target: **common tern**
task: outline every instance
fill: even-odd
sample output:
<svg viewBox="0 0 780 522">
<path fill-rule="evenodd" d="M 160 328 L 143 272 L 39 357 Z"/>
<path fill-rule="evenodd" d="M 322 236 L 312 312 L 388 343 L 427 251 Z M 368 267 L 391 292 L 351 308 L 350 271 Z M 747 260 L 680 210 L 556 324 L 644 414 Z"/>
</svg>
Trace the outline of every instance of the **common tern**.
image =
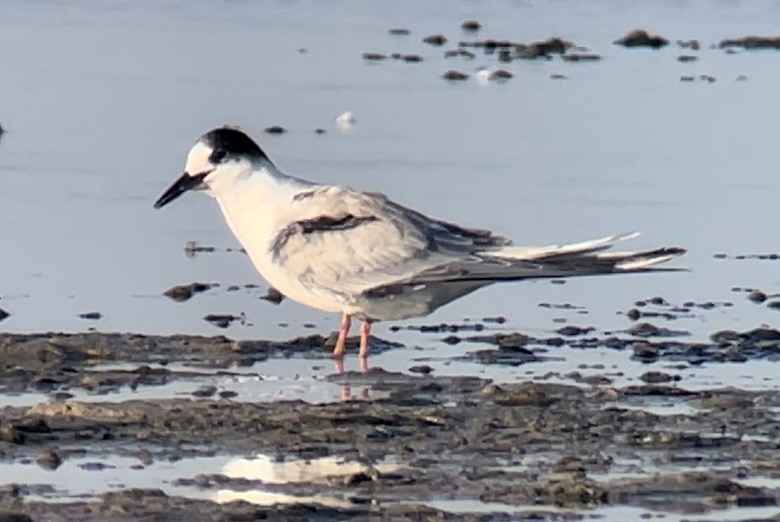
<svg viewBox="0 0 780 522">
<path fill-rule="evenodd" d="M 342 357 L 353 317 L 361 319 L 359 356 L 367 357 L 372 322 L 383 320 L 398 320 L 427 315 L 445 304 L 493 283 L 530 279 L 673 270 L 655 266 L 685 253 L 681 247 L 666 247 L 634 252 L 618 252 L 609 250 L 616 242 L 633 237 L 637 234 L 612 236 L 571 244 L 531 247 L 514 246 L 510 240 L 487 230 L 469 228 L 430 217 L 395 202 L 381 193 L 363 192 L 346 187 L 319 184 L 282 173 L 249 135 L 233 127 L 219 127 L 202 135 L 188 153 L 184 172 L 153 205 L 159 209 L 190 190 L 202 191 L 216 199 L 229 226 L 266 282 L 290 299 L 319 310 L 341 314 L 339 335 L 332 355 Z"/>
</svg>

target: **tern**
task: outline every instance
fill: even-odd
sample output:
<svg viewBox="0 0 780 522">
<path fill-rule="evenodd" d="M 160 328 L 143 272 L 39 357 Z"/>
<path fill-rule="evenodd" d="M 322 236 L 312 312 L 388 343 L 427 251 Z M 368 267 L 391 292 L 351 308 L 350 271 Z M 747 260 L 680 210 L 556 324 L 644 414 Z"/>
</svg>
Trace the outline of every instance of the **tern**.
<svg viewBox="0 0 780 522">
<path fill-rule="evenodd" d="M 395 202 L 380 193 L 358 191 L 348 187 L 323 185 L 282 173 L 253 139 L 235 127 L 219 127 L 202 135 L 188 153 L 184 172 L 153 205 L 159 209 L 188 191 L 202 191 L 216 199 L 228 225 L 265 281 L 291 300 L 322 311 L 342 314 L 339 332 L 333 355 L 342 358 L 353 317 L 361 319 L 359 356 L 367 358 L 372 322 L 384 320 L 399 320 L 427 315 L 445 304 L 494 283 L 531 279 L 674 270 L 655 266 L 685 253 L 683 248 L 672 246 L 634 252 L 618 252 L 609 250 L 616 242 L 634 237 L 638 234 L 617 235 L 578 243 L 537 247 L 514 246 L 510 240 L 487 230 L 470 228 L 432 218 Z"/>
</svg>

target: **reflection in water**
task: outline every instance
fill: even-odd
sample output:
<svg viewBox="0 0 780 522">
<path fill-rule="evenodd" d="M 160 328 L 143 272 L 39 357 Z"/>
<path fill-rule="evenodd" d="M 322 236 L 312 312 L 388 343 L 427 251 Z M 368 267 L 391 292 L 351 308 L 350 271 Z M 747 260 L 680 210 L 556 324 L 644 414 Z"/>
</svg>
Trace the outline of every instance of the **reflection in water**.
<svg viewBox="0 0 780 522">
<path fill-rule="evenodd" d="M 341 386 L 340 397 L 342 401 L 346 401 L 352 399 L 352 394 L 351 385 L 347 383 Z M 340 375 L 345 373 L 344 360 L 344 356 L 334 358 L 335 372 Z M 359 368 L 362 373 L 366 373 L 368 370 L 368 361 L 367 357 L 359 357 Z M 362 399 L 366 399 L 370 398 L 369 391 L 369 386 L 361 386 L 360 397 Z"/>
<path fill-rule="evenodd" d="M 326 484 L 328 479 L 335 477 L 345 477 L 361 473 L 369 473 L 373 470 L 383 474 L 399 469 L 398 464 L 388 461 L 381 462 L 373 466 L 336 457 L 325 457 L 308 460 L 294 460 L 278 462 L 267 456 L 262 455 L 253 459 L 238 459 L 230 462 L 223 468 L 223 474 L 229 477 L 252 480 L 258 480 L 270 485 L 287 484 Z M 331 507 L 345 508 L 351 505 L 350 501 L 333 496 L 319 495 L 296 495 L 265 490 L 236 491 L 224 488 L 215 494 L 215 501 L 222 502 L 240 500 L 263 505 L 299 503 L 315 503 Z"/>
</svg>

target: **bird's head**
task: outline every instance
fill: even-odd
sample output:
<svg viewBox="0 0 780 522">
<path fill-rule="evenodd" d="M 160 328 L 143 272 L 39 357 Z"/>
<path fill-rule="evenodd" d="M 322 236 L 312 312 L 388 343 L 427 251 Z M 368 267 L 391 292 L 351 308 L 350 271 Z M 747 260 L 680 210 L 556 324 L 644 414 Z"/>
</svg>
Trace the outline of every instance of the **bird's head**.
<svg viewBox="0 0 780 522">
<path fill-rule="evenodd" d="M 154 208 L 161 208 L 186 192 L 192 190 L 204 191 L 215 197 L 234 184 L 238 179 L 249 176 L 258 164 L 270 163 L 267 157 L 257 144 L 243 132 L 231 127 L 222 127 L 210 131 L 199 138 L 188 154 L 184 172 L 162 195 L 154 204 Z"/>
</svg>

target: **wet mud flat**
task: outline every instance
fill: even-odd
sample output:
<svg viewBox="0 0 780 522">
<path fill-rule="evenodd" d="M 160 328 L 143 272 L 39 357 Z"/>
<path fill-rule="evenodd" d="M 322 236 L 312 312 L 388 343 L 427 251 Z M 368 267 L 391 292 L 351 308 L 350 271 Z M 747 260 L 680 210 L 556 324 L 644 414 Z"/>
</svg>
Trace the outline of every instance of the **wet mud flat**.
<svg viewBox="0 0 780 522">
<path fill-rule="evenodd" d="M 610 519 L 609 509 L 631 509 L 634 516 L 675 520 L 704 514 L 706 520 L 775 519 L 780 491 L 780 391 L 731 388 L 687 389 L 684 380 L 654 378 L 664 372 L 649 372 L 635 384 L 618 388 L 606 380 L 496 384 L 485 378 L 387 372 L 380 368 L 326 375 L 325 379 L 346 388 L 365 388 L 364 399 L 314 404 L 296 400 L 250 402 L 218 390 L 145 400 L 133 399 L 130 390 L 150 389 L 178 380 L 192 380 L 205 373 L 234 372 L 257 361 L 282 358 L 328 364 L 328 339 L 316 335 L 287 342 L 233 341 L 223 337 L 154 336 L 93 334 L 0 335 L 0 391 L 3 397 L 35 392 L 46 396 L 32 405 L 0 408 L 0 520 L 253 520 L 262 518 L 295 520 L 372 519 L 561 520 Z M 75 493 L 78 477 L 61 486 L 53 478 L 74 470 L 103 484 L 87 493 Z M 728 343 L 752 343 L 750 335 L 732 335 Z M 495 351 L 519 351 L 502 339 Z M 128 370 L 111 369 L 105 362 L 126 362 Z M 397 349 L 397 344 L 379 342 L 379 350 Z M 770 335 L 755 341 L 768 350 Z M 736 350 L 721 339 L 721 351 Z M 741 353 L 754 357 L 756 352 L 743 348 Z"/>
</svg>

